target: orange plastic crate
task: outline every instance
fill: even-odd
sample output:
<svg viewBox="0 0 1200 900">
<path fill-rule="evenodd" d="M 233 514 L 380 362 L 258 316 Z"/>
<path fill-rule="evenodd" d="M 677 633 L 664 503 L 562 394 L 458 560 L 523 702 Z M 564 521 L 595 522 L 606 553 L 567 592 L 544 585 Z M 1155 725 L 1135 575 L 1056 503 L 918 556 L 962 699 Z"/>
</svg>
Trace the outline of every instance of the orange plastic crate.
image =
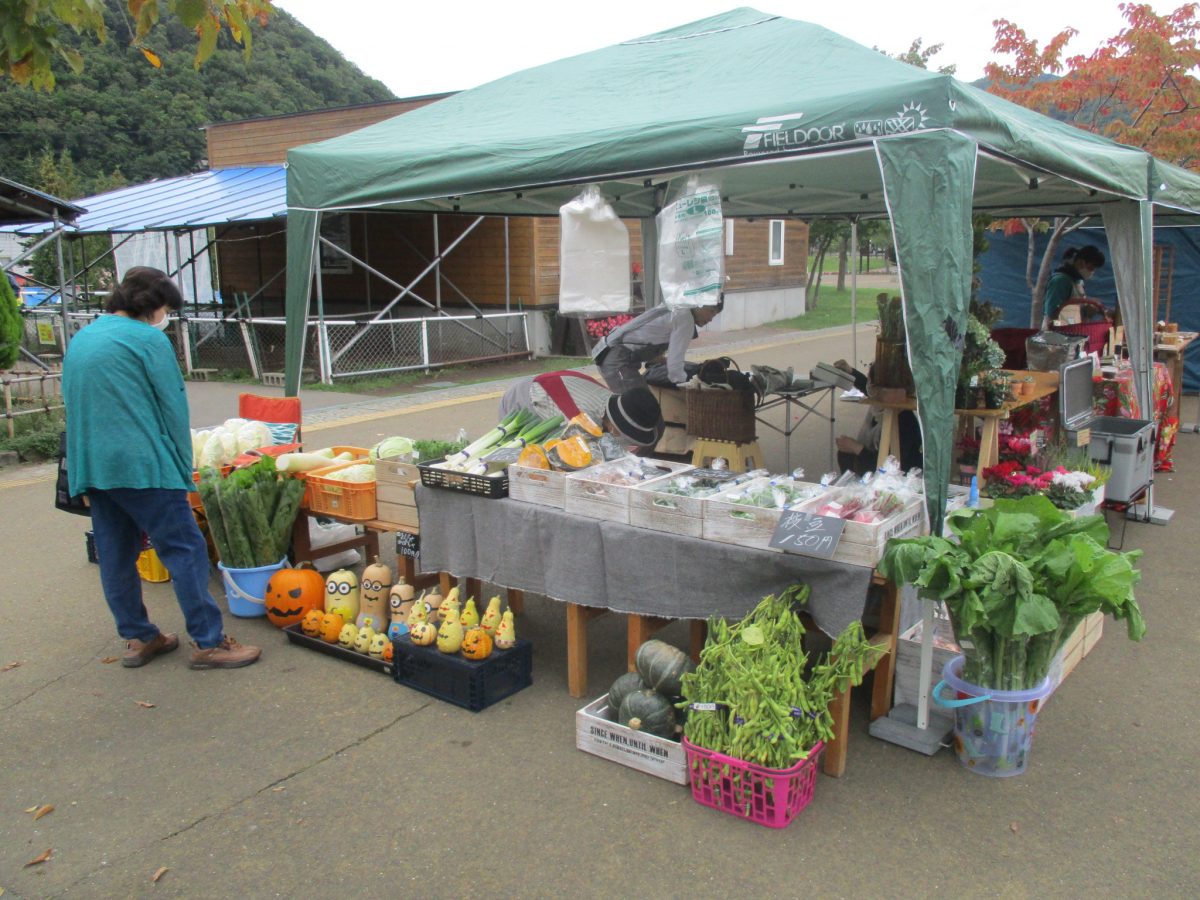
<svg viewBox="0 0 1200 900">
<path fill-rule="evenodd" d="M 360 464 L 363 460 L 351 460 L 307 472 L 306 489 L 310 501 L 309 512 L 329 515 L 337 518 L 368 522 L 376 517 L 376 482 L 351 483 L 334 480 L 327 476 L 350 466 Z"/>
<path fill-rule="evenodd" d="M 300 508 L 304 510 L 316 511 L 312 506 L 312 490 L 307 481 L 308 476 L 329 467 L 325 467 L 311 471 L 296 473 L 291 476 L 305 482 L 305 491 L 301 501 Z M 344 452 L 352 453 L 352 461 L 359 461 L 367 459 L 370 451 L 366 448 L 350 446 L 334 446 L 330 448 L 336 456 Z M 331 463 L 331 466 L 338 465 L 342 463 Z"/>
</svg>

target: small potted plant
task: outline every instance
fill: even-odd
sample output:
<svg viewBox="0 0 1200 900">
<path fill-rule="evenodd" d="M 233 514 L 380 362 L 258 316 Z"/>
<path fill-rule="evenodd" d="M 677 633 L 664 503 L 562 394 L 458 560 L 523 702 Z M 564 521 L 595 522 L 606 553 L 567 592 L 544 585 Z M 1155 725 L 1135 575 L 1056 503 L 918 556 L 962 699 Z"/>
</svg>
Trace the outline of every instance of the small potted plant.
<svg viewBox="0 0 1200 900">
<path fill-rule="evenodd" d="M 979 379 L 980 390 L 985 408 L 990 409 L 999 409 L 1012 397 L 1008 375 L 999 369 L 989 369 L 980 374 Z"/>
</svg>

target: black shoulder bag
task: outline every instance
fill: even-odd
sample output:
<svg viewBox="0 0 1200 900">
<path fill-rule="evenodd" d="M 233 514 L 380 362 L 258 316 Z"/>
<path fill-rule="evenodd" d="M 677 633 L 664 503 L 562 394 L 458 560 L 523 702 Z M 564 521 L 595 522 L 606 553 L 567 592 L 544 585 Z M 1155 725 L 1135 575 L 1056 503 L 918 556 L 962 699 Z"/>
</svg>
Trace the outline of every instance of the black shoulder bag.
<svg viewBox="0 0 1200 900">
<path fill-rule="evenodd" d="M 71 496 L 69 488 L 66 455 L 66 431 L 60 433 L 55 496 L 55 507 L 65 512 L 86 516 L 91 516 L 90 506 L 86 495 Z"/>
</svg>

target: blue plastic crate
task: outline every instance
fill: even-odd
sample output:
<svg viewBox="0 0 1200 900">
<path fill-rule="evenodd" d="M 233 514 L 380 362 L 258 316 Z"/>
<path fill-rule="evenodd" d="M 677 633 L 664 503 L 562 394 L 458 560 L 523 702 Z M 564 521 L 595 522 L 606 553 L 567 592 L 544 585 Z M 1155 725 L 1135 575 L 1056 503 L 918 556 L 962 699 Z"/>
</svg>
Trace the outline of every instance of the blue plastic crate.
<svg viewBox="0 0 1200 900">
<path fill-rule="evenodd" d="M 432 646 L 414 645 L 406 635 L 393 641 L 393 664 L 395 682 L 469 710 L 477 712 L 511 695 L 532 684 L 532 655 L 530 642 L 519 639 L 511 650 L 496 650 L 485 660 L 473 661 L 456 654 L 444 654 Z"/>
</svg>

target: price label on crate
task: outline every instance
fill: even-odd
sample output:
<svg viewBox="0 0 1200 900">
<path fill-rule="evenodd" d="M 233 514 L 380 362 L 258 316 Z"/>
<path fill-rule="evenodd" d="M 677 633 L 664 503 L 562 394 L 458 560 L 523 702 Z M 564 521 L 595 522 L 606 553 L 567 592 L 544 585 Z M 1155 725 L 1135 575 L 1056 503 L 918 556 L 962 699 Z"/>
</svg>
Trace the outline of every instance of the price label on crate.
<svg viewBox="0 0 1200 900">
<path fill-rule="evenodd" d="M 831 559 L 839 543 L 846 521 L 835 517 L 822 516 L 796 511 L 784 511 L 768 546 L 794 554 Z"/>
<path fill-rule="evenodd" d="M 419 534 L 413 534 L 405 532 L 397 532 L 395 536 L 396 540 L 396 554 L 415 559 L 419 559 L 420 547 L 420 538 Z"/>
</svg>

